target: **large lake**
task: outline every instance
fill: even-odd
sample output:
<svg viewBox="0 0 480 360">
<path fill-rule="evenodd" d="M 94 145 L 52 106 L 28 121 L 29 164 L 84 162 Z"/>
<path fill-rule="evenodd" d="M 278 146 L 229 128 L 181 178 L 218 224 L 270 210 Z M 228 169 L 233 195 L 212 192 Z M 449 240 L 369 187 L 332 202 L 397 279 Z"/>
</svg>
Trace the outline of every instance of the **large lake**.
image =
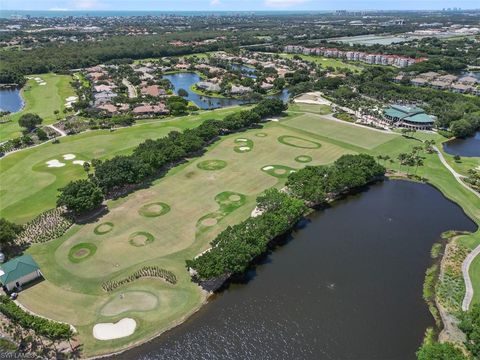
<svg viewBox="0 0 480 360">
<path fill-rule="evenodd" d="M 440 239 L 441 232 L 451 229 L 473 231 L 477 227 L 458 206 L 449 201 L 436 189 L 427 185 L 402 181 L 386 181 L 315 214 L 282 245 L 263 259 L 256 269 L 248 272 L 246 283 L 232 284 L 183 324 L 148 343 L 122 354 L 123 359 L 282 359 L 403 360 L 415 359 L 414 353 L 420 345 L 426 328 L 433 325 L 433 320 L 422 298 L 422 287 L 425 271 L 432 262 L 429 255 L 432 244 Z"/>
<path fill-rule="evenodd" d="M 8 111 L 12 113 L 17 112 L 21 110 L 23 106 L 23 100 L 21 96 L 20 88 L 0 88 L 0 111 Z"/>
<path fill-rule="evenodd" d="M 444 151 L 452 155 L 457 155 L 465 157 L 480 157 L 480 131 L 476 132 L 474 136 L 463 139 L 455 139 L 444 143 L 443 146 Z"/>
<path fill-rule="evenodd" d="M 176 73 L 163 75 L 163 78 L 167 79 L 172 83 L 174 92 L 177 95 L 179 89 L 183 89 L 187 91 L 188 95 L 186 99 L 195 103 L 200 109 L 212 109 L 230 106 L 246 104 L 252 102 L 246 99 L 224 98 L 219 98 L 200 95 L 192 91 L 189 87 L 202 80 L 198 74 L 189 72 L 184 73 Z M 288 101 L 289 93 L 287 89 L 284 89 L 277 97 L 285 102 Z"/>
</svg>

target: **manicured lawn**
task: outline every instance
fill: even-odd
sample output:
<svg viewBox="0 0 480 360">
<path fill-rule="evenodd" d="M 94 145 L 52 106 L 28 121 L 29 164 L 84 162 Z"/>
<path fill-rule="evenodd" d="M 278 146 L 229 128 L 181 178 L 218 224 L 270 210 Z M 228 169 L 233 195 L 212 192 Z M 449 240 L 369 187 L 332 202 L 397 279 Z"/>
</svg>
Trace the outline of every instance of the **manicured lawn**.
<svg viewBox="0 0 480 360">
<path fill-rule="evenodd" d="M 317 114 L 324 115 L 332 113 L 332 110 L 330 106 L 326 105 L 307 104 L 303 103 L 294 103 L 289 105 L 289 107 L 288 111 L 291 112 L 304 112 L 313 113 Z"/>
<path fill-rule="evenodd" d="M 304 60 L 308 61 L 312 61 L 320 65 L 324 68 L 328 67 L 332 67 L 337 70 L 346 69 L 356 72 L 361 72 L 362 68 L 359 66 L 354 64 L 331 58 L 327 58 L 320 56 L 307 55 L 299 54 L 280 54 L 280 56 L 287 58 L 292 58 L 297 55 L 301 57 Z"/>
<path fill-rule="evenodd" d="M 83 167 L 75 164 L 71 161 L 63 161 L 63 154 L 74 154 L 77 160 L 84 160 L 88 161 L 94 158 L 103 159 L 119 154 L 127 154 L 138 144 L 148 138 L 158 138 L 164 136 L 173 130 L 179 130 L 197 126 L 204 120 L 208 118 L 220 119 L 230 113 L 238 111 L 241 107 L 233 107 L 224 109 L 201 113 L 198 115 L 163 121 L 147 120 L 139 122 L 139 125 L 121 129 L 111 132 L 107 130 L 90 131 L 78 135 L 61 138 L 60 144 L 47 143 L 40 146 L 8 155 L 0 160 L 0 211 L 2 216 L 17 222 L 26 222 L 42 212 L 55 206 L 57 190 L 73 179 L 86 177 Z M 57 168 L 48 168 L 46 162 L 53 159 L 62 161 L 67 165 Z"/>
<path fill-rule="evenodd" d="M 398 136 L 398 135 L 369 130 L 368 128 L 356 126 L 351 124 L 330 120 L 314 114 L 305 114 L 283 122 L 281 123 L 286 126 L 311 132 L 325 137 L 330 138 L 367 149 L 371 149 L 393 139 Z"/>
<path fill-rule="evenodd" d="M 18 124 L 18 120 L 22 114 L 29 113 L 35 113 L 42 117 L 44 125 L 56 122 L 56 118 L 54 111 L 58 110 L 63 117 L 63 110 L 65 107 L 65 98 L 75 95 L 73 88 L 70 85 L 71 77 L 67 75 L 58 75 L 50 73 L 49 74 L 33 75 L 30 77 L 41 78 L 47 85 L 40 85 L 33 79 L 28 80 L 27 83 L 22 90 L 22 94 L 25 104 L 24 108 L 20 112 L 10 115 L 11 122 L 0 124 L 0 141 L 4 141 L 21 135 L 21 129 Z"/>
<path fill-rule="evenodd" d="M 343 154 L 365 152 L 374 155 L 390 155 L 394 160 L 400 152 L 407 152 L 421 141 L 326 119 L 310 112 L 294 117 L 287 117 L 278 122 L 265 123 L 264 127 L 226 136 L 211 146 L 202 157 L 193 159 L 173 169 L 164 177 L 155 181 L 151 186 L 114 201 L 108 201 L 109 212 L 91 223 L 73 226 L 63 237 L 44 244 L 31 246 L 28 251 L 39 264 L 46 280 L 20 293 L 19 300 L 28 308 L 44 316 L 71 323 L 79 330 L 85 356 L 105 353 L 128 346 L 168 329 L 199 308 L 207 296 L 194 284 L 185 268 L 185 260 L 193 257 L 208 248 L 209 242 L 222 230 L 247 218 L 255 206 L 255 197 L 269 187 L 284 187 L 287 172 L 306 166 L 331 163 Z M 235 107 L 168 121 L 144 121 L 142 125 L 115 131 L 96 131 L 66 138 L 58 145 L 50 144 L 17 153 L 0 160 L 2 171 L 0 175 L 2 216 L 18 221 L 24 221 L 54 205 L 56 189 L 72 179 L 86 176 L 81 166 L 67 165 L 61 168 L 47 168 L 45 162 L 54 158 L 61 160 L 63 154 L 76 154 L 78 159 L 108 158 L 116 154 L 128 153 L 143 139 L 163 136 L 173 129 L 183 129 L 195 126 L 207 118 L 220 118 L 240 108 Z M 435 154 L 425 154 L 425 166 L 418 168 L 418 174 L 427 178 L 449 198 L 460 204 L 470 217 L 480 224 L 480 200 L 457 183 Z M 155 278 L 146 278 L 129 283 L 109 293 L 102 290 L 102 282 L 127 277 L 141 267 L 153 265 L 174 272 L 178 281 L 175 286 Z M 96 341 L 92 335 L 92 327 L 99 322 L 114 322 L 129 316 L 137 322 L 136 332 L 129 337 L 112 341 Z M 139 246 L 132 246 L 130 240 L 139 234 L 151 234 L 150 241 L 145 241 Z M 471 247 L 480 242 L 480 232 L 460 238 Z M 86 243 L 95 251 L 91 257 L 79 252 Z M 479 279 L 479 260 L 472 267 L 472 279 Z M 418 133 L 417 138 L 441 140 L 438 135 Z M 245 138 L 250 151 L 235 151 L 244 142 Z M 128 292 L 131 299 L 120 304 L 119 296 Z M 478 280 L 474 301 L 480 301 Z M 388 167 L 399 169 L 397 160 Z M 298 158 L 312 161 L 307 163 L 299 162 Z M 72 261 L 72 254 L 82 260 Z M 133 301 L 139 297 L 146 301 Z"/>
</svg>

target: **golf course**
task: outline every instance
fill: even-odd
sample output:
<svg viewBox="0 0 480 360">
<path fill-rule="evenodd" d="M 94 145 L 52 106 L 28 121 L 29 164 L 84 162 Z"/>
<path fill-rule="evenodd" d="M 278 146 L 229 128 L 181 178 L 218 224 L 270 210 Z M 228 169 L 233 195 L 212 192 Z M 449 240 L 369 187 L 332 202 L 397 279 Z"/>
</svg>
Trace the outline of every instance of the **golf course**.
<svg viewBox="0 0 480 360">
<path fill-rule="evenodd" d="M 147 187 L 107 202 L 108 211 L 85 223 L 73 225 L 62 237 L 45 243 L 32 245 L 27 251 L 37 262 L 45 279 L 19 293 L 19 301 L 28 309 L 47 318 L 72 324 L 78 332 L 85 356 L 101 355 L 120 350 L 145 341 L 180 323 L 200 308 L 209 295 L 192 281 L 184 260 L 193 258 L 209 248 L 209 243 L 223 230 L 248 218 L 256 206 L 256 197 L 271 187 L 282 188 L 289 174 L 308 165 L 329 165 L 344 154 L 388 155 L 392 159 L 427 140 L 435 140 L 437 145 L 446 139 L 434 133 L 416 133 L 410 137 L 326 118 L 311 105 L 296 104 L 294 110 L 275 120 L 266 122 L 261 127 L 226 135 L 210 145 L 204 154 L 174 167 Z M 206 119 L 221 119 L 246 107 L 231 107 L 178 118 L 142 121 L 131 127 L 114 131 L 100 130 L 62 138 L 59 144 L 48 143 L 11 154 L 0 160 L 0 210 L 8 220 L 25 223 L 44 211 L 54 207 L 58 189 L 73 180 L 86 178 L 87 174 L 78 161 L 109 158 L 121 154 L 130 154 L 135 146 L 147 139 L 158 139 L 175 130 L 180 131 L 198 126 Z M 480 225 L 480 199 L 462 186 L 442 163 L 436 153 L 424 153 L 425 163 L 416 170 L 417 175 L 425 178 L 448 198 L 461 206 L 467 215 Z M 100 340 L 94 336 L 94 325 L 119 322 L 124 321 L 130 331 L 129 336 Z M 480 258 L 476 257 L 470 269 L 475 292 L 473 302 L 480 303 Z M 480 244 L 480 232 L 459 237 L 460 241 L 471 250 Z M 69 95 L 59 79 L 44 79 L 60 90 L 56 94 Z M 399 172 L 407 170 L 396 161 L 383 163 L 386 167 Z M 466 170 L 460 165 L 455 165 L 451 155 L 443 154 L 459 173 Z M 49 113 L 61 108 L 60 102 L 54 107 L 43 110 Z M 480 158 L 471 158 L 467 163 L 480 165 Z M 18 129 L 8 127 L 11 134 Z"/>
</svg>

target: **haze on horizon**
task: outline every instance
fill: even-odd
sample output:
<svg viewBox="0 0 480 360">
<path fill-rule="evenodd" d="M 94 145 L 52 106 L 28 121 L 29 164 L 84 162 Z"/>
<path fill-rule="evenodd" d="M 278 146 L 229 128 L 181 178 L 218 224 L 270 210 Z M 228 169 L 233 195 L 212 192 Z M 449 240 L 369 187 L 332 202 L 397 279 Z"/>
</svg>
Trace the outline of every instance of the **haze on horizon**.
<svg viewBox="0 0 480 360">
<path fill-rule="evenodd" d="M 403 0 L 396 2 L 381 0 L 367 0 L 363 1 L 347 0 L 244 0 L 240 2 L 236 0 L 177 0 L 173 3 L 167 0 L 56 0 L 4 0 L 0 0 L 0 10 L 57 10 L 120 11 L 226 11 L 271 11 L 275 10 L 320 11 L 340 9 L 353 10 L 433 10 L 447 8 L 478 9 L 480 6 L 477 0 L 454 1 L 450 0 Z"/>
</svg>

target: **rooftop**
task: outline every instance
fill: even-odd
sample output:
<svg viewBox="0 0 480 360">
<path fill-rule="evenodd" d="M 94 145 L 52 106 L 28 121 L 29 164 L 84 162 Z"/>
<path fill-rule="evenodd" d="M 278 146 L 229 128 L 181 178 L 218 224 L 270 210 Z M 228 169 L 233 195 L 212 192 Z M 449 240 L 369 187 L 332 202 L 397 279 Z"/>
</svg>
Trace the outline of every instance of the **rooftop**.
<svg viewBox="0 0 480 360">
<path fill-rule="evenodd" d="M 17 280 L 24 276 L 29 274 L 40 269 L 37 264 L 30 255 L 24 255 L 13 259 L 3 264 L 0 268 L 0 282 L 5 285 L 12 282 Z"/>
</svg>

